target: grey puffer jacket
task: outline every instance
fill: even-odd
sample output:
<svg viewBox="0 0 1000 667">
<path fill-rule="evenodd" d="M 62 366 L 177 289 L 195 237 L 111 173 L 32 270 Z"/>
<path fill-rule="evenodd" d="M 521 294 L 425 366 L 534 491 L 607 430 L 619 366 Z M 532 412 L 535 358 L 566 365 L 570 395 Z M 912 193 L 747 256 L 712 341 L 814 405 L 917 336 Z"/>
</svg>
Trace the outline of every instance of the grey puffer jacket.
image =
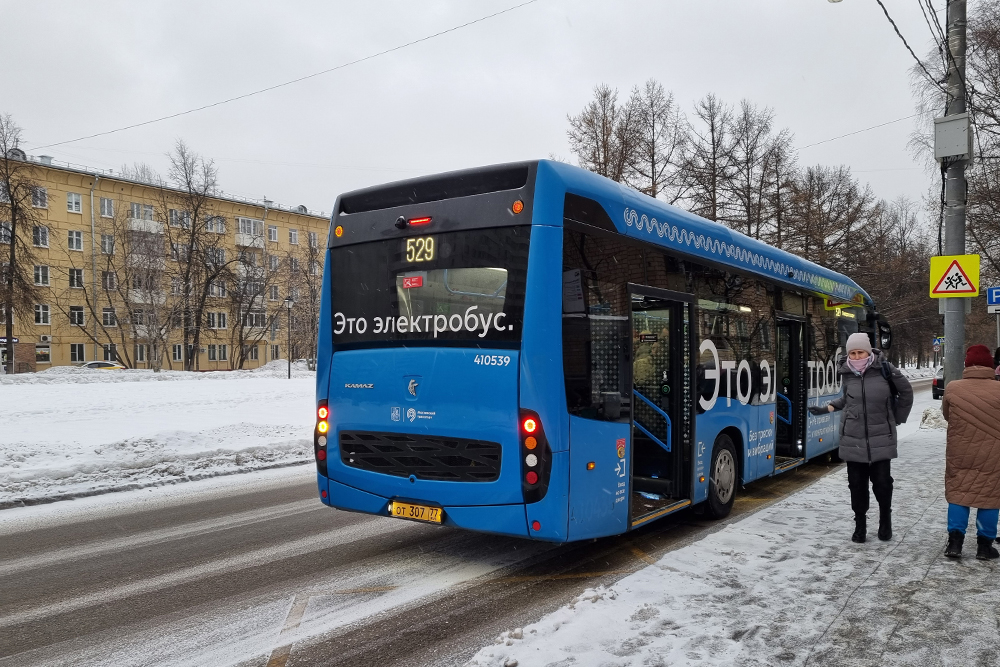
<svg viewBox="0 0 1000 667">
<path fill-rule="evenodd" d="M 838 370 L 843 383 L 841 396 L 830 403 L 835 410 L 843 410 L 839 455 L 844 461 L 869 463 L 897 457 L 896 424 L 906 422 L 913 403 L 913 393 L 911 385 L 898 369 L 890 365 L 891 376 L 899 393 L 895 413 L 891 407 L 891 393 L 888 382 L 882 375 L 881 363 L 883 358 L 880 351 L 873 350 L 874 360 L 861 376 L 856 375 L 848 365 L 845 357 Z"/>
</svg>

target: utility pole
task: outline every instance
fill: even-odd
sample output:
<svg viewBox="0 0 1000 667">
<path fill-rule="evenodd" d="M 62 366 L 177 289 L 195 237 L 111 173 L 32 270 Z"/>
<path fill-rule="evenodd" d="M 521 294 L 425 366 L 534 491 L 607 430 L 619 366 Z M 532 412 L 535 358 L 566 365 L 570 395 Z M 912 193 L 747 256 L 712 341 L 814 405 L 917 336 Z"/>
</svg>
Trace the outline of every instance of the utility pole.
<svg viewBox="0 0 1000 667">
<path fill-rule="evenodd" d="M 948 64 L 946 117 L 966 113 L 965 63 L 966 59 L 967 0 L 950 0 L 947 4 L 948 10 L 947 14 Z M 966 251 L 966 196 L 967 188 L 965 173 L 969 159 L 951 158 L 947 165 L 944 221 L 945 227 L 945 255 L 964 255 Z M 962 377 L 965 347 L 965 298 L 948 297 L 944 299 L 944 316 L 945 352 L 944 356 L 945 384 Z M 969 132 L 973 131 L 970 123 Z"/>
</svg>

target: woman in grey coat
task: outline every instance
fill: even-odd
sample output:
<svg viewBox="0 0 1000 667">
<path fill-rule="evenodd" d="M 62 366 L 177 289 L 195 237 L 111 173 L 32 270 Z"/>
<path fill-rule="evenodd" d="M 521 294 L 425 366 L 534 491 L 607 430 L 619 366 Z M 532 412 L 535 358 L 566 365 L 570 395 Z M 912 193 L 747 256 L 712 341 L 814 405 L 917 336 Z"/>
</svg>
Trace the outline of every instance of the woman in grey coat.
<svg viewBox="0 0 1000 667">
<path fill-rule="evenodd" d="M 891 540 L 891 503 L 893 479 L 890 474 L 890 460 L 897 457 L 896 425 L 906 421 L 913 403 L 913 393 L 909 382 L 895 367 L 885 362 L 886 369 L 898 393 L 894 402 L 889 380 L 883 374 L 883 359 L 881 351 L 872 348 L 867 334 L 858 332 L 851 335 L 847 342 L 847 357 L 842 362 L 839 369 L 843 384 L 841 396 L 823 407 L 813 406 L 809 411 L 815 414 L 843 410 L 839 455 L 847 464 L 848 480 L 856 526 L 852 541 L 865 543 L 869 502 L 868 484 L 869 480 L 880 509 L 879 540 Z"/>
</svg>

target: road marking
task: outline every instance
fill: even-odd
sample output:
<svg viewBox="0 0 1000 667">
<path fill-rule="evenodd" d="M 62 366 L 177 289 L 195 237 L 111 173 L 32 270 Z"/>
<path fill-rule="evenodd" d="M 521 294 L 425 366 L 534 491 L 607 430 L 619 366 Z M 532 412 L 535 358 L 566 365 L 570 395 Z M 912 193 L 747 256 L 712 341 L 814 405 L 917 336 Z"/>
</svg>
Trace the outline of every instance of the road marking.
<svg viewBox="0 0 1000 667">
<path fill-rule="evenodd" d="M 78 561 L 85 558 L 187 538 L 222 530 L 247 526 L 269 520 L 293 516 L 312 511 L 323 512 L 328 511 L 313 500 L 287 503 L 270 508 L 248 511 L 217 518 L 192 522 L 173 527 L 141 533 L 125 537 L 90 542 L 9 560 L 0 565 L 0 576 L 7 576 L 24 570 L 51 567 L 67 561 Z"/>
<path fill-rule="evenodd" d="M 296 595 L 279 636 L 286 635 L 298 627 L 303 617 L 311 596 L 305 595 Z M 290 655 L 292 644 L 289 643 L 278 647 L 273 650 L 265 667 L 284 667 Z"/>
<path fill-rule="evenodd" d="M 656 565 L 657 561 L 646 553 L 638 548 L 634 546 L 630 546 L 630 551 L 637 557 L 647 563 L 651 565 Z"/>
<path fill-rule="evenodd" d="M 16 612 L 0 618 L 0 628 L 36 621 L 58 614 L 68 613 L 99 604 L 104 604 L 170 587 L 195 581 L 219 574 L 231 574 L 242 569 L 339 546 L 401 530 L 419 530 L 418 524 L 412 522 L 396 521 L 386 517 L 302 538 L 274 547 L 267 547 L 171 572 L 133 583 L 98 591 Z"/>
</svg>

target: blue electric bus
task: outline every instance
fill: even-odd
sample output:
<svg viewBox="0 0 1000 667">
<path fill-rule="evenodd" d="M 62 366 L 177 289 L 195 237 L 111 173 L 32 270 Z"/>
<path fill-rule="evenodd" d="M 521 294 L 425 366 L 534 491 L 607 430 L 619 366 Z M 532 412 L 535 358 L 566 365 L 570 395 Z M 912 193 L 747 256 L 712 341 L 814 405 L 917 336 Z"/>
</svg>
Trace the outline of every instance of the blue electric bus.
<svg viewBox="0 0 1000 667">
<path fill-rule="evenodd" d="M 836 369 L 848 334 L 863 330 L 884 349 L 891 345 L 891 331 L 864 290 L 848 278 L 587 171 L 558 162 L 541 160 L 447 173 L 347 193 L 338 198 L 332 216 L 323 280 L 317 379 L 317 423 L 314 440 L 320 499 L 335 508 L 544 540 L 569 541 L 623 533 L 688 506 L 702 504 L 709 516 L 726 516 L 741 485 L 791 470 L 814 457 L 835 453 L 839 432 L 832 415 L 811 416 L 806 407 L 840 393 Z"/>
</svg>

